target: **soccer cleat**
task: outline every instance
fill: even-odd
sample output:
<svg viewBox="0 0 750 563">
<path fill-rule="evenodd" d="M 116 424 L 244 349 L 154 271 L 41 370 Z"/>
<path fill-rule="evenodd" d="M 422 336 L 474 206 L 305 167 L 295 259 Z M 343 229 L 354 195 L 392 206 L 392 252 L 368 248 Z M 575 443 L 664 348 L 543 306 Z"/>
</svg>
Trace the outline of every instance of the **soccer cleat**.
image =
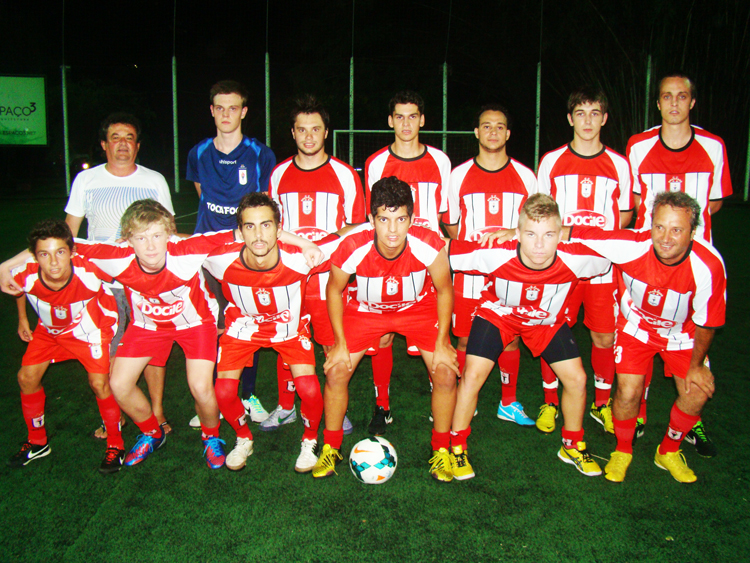
<svg viewBox="0 0 750 563">
<path fill-rule="evenodd" d="M 226 458 L 223 447 L 226 443 L 217 436 L 211 436 L 202 440 L 204 447 L 204 457 L 209 468 L 212 469 L 219 469 L 225 465 Z"/>
<path fill-rule="evenodd" d="M 645 429 L 646 423 L 643 418 L 638 417 L 637 419 L 633 443 L 638 439 L 642 438 L 645 433 Z"/>
<path fill-rule="evenodd" d="M 335 466 L 343 460 L 343 458 L 337 449 L 332 448 L 329 444 L 324 444 L 324 445 L 319 457 L 312 470 L 312 476 L 315 478 L 324 478 L 336 474 Z"/>
<path fill-rule="evenodd" d="M 280 426 L 292 423 L 297 420 L 296 407 L 288 410 L 281 409 L 281 406 L 277 406 L 269 415 L 265 420 L 260 423 L 260 429 L 264 431 L 272 431 L 277 430 Z"/>
<path fill-rule="evenodd" d="M 345 435 L 349 435 L 354 431 L 354 427 L 350 420 L 349 420 L 347 415 L 345 415 L 343 422 L 342 428 L 344 436 Z"/>
<path fill-rule="evenodd" d="M 303 439 L 301 443 L 301 450 L 296 462 L 294 470 L 298 473 L 307 473 L 313 470 L 319 458 L 315 454 L 315 450 L 317 446 L 317 440 Z"/>
<path fill-rule="evenodd" d="M 376 406 L 371 420 L 368 427 L 368 432 L 372 435 L 377 436 L 381 436 L 385 434 L 387 425 L 392 423 L 393 420 L 391 414 L 391 410 L 386 410 L 381 406 Z"/>
<path fill-rule="evenodd" d="M 268 418 L 269 414 L 255 395 L 251 395 L 249 399 L 242 399 L 242 403 L 246 413 L 250 420 L 255 423 L 259 423 L 262 422 Z"/>
<path fill-rule="evenodd" d="M 166 435 L 162 429 L 161 432 L 161 436 L 158 438 L 144 434 L 140 434 L 137 439 L 136 443 L 125 458 L 124 464 L 127 466 L 132 466 L 142 462 L 154 451 L 160 448 L 164 443 Z"/>
<path fill-rule="evenodd" d="M 659 454 L 659 447 L 657 447 L 655 458 L 654 460 L 657 467 L 669 471 L 673 478 L 679 482 L 684 483 L 692 483 L 696 481 L 697 477 L 693 471 L 687 466 L 685 458 L 681 451 L 671 452 L 664 454 Z"/>
<path fill-rule="evenodd" d="M 717 450 L 715 445 L 707 435 L 703 423 L 699 420 L 690 431 L 686 434 L 685 439 L 687 442 L 694 445 L 698 454 L 703 457 L 710 458 L 717 455 Z"/>
<path fill-rule="evenodd" d="M 539 414 L 535 423 L 537 428 L 544 433 L 552 433 L 555 429 L 556 425 L 555 420 L 558 415 L 558 405 L 550 404 L 545 403 L 540 407 Z"/>
<path fill-rule="evenodd" d="M 606 479 L 612 482 L 623 482 L 628 468 L 632 460 L 632 454 L 618 451 L 614 451 L 611 455 L 611 457 L 604 470 Z"/>
<path fill-rule="evenodd" d="M 433 456 L 429 459 L 430 467 L 429 471 L 433 478 L 442 482 L 449 482 L 453 480 L 453 474 L 451 468 L 451 456 L 446 448 L 441 448 L 438 450 L 433 452 Z"/>
<path fill-rule="evenodd" d="M 238 471 L 245 467 L 247 458 L 253 453 L 253 440 L 249 438 L 244 438 L 238 437 L 234 449 L 227 455 L 225 460 L 227 469 L 234 471 Z"/>
<path fill-rule="evenodd" d="M 597 422 L 602 425 L 605 432 L 610 434 L 614 434 L 614 430 L 612 410 L 612 399 L 610 398 L 607 403 L 598 407 L 593 403 L 590 410 L 590 416 Z"/>
<path fill-rule="evenodd" d="M 196 414 L 189 422 L 189 426 L 194 429 L 201 429 L 201 424 L 199 416 Z M 219 414 L 219 418 L 221 421 L 224 417 L 220 412 Z M 164 424 L 163 422 L 161 426 L 165 425 Z M 170 431 L 171 433 L 171 428 Z"/>
<path fill-rule="evenodd" d="M 600 476 L 602 472 L 599 466 L 586 449 L 586 444 L 583 442 L 578 442 L 574 448 L 567 448 L 563 445 L 558 453 L 558 457 L 564 462 L 573 465 L 583 474 L 587 476 Z"/>
<path fill-rule="evenodd" d="M 32 444 L 28 442 L 24 442 L 21 446 L 21 449 L 8 460 L 8 466 L 15 468 L 20 468 L 37 459 L 47 456 L 51 451 L 49 444 L 41 445 Z"/>
<path fill-rule="evenodd" d="M 99 468 L 99 472 L 103 474 L 110 474 L 119 472 L 123 464 L 125 457 L 125 451 L 122 449 L 111 447 L 106 450 L 104 458 Z"/>
<path fill-rule="evenodd" d="M 453 446 L 450 456 L 451 466 L 451 471 L 455 480 L 467 480 L 476 476 L 469 461 L 467 452 L 460 446 Z"/>
<path fill-rule="evenodd" d="M 535 422 L 527 416 L 520 402 L 516 401 L 507 406 L 503 406 L 501 401 L 498 407 L 497 416 L 499 419 L 512 422 L 522 426 L 534 426 Z"/>
</svg>

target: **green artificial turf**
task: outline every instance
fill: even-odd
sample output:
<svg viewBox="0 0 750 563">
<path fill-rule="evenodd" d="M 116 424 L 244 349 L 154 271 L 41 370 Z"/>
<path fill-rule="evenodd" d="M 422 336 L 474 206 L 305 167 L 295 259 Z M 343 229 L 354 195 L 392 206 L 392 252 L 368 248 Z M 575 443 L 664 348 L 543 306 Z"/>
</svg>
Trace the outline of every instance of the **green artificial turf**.
<svg viewBox="0 0 750 563">
<path fill-rule="evenodd" d="M 420 359 L 406 357 L 403 339 L 397 338 L 394 351 L 395 367 L 391 390 L 394 421 L 386 434 L 400 457 L 394 479 L 381 486 L 360 485 L 342 463 L 337 477 L 317 481 L 293 471 L 302 432 L 301 420 L 270 433 L 260 432 L 254 424 L 255 452 L 242 472 L 211 471 L 204 464 L 199 433 L 187 427 L 194 412 L 184 376 L 184 355 L 176 346 L 168 366 L 165 409 L 174 429 L 163 448 L 141 465 L 107 477 L 97 472 L 105 444 L 90 437 L 100 418 L 82 366 L 72 362 L 51 366 L 44 382 L 47 398 L 46 422 L 53 453 L 17 471 L 0 464 L 0 561 L 309 561 L 344 562 L 459 561 L 592 561 L 611 562 L 672 561 L 745 561 L 750 548 L 748 537 L 748 435 L 744 425 L 750 387 L 746 374 L 750 271 L 746 258 L 747 207 L 727 205 L 716 218 L 716 244 L 725 256 L 729 273 L 728 325 L 718 333 L 710 358 L 717 381 L 717 393 L 704 412 L 704 421 L 720 452 L 715 459 L 702 459 L 685 443 L 684 454 L 700 479 L 695 485 L 681 485 L 653 464 L 653 454 L 665 430 L 675 393 L 673 383 L 661 376 L 661 363 L 657 360 L 649 403 L 649 419 L 645 436 L 636 444 L 634 461 L 623 484 L 612 484 L 601 478 L 587 478 L 557 459 L 562 419 L 551 436 L 495 418 L 501 389 L 496 368 L 481 393 L 469 443 L 476 479 L 448 484 L 435 483 L 427 473 L 430 450 L 430 397 L 426 371 Z M 1 455 L 8 459 L 26 437 L 15 376 L 25 347 L 15 334 L 15 305 L 11 297 L 1 296 L 0 369 Z M 0 208 L 0 235 L 4 241 L 2 260 L 23 247 L 25 234 L 37 219 L 62 215 L 64 199 L 8 203 Z M 369 360 L 365 359 L 352 380 L 349 416 L 355 425 L 354 434 L 344 439 L 343 453 L 365 436 L 374 401 Z M 538 363 L 524 350 L 517 396 L 532 418 L 543 401 Z M 276 401 L 275 357 L 271 351 L 262 352 L 257 393 L 269 411 Z M 603 466 L 615 444 L 587 414 L 585 424 L 587 445 Z M 178 217 L 195 208 L 194 193 L 175 198 Z M 589 374 L 587 335 L 579 322 L 575 330 Z M 124 429 L 126 445 L 131 447 L 138 431 L 131 422 Z M 222 424 L 222 436 L 231 450 L 236 436 L 227 424 Z M 192 216 L 177 221 L 188 230 Z M 319 372 L 322 384 L 322 355 L 318 352 Z M 593 381 L 589 381 L 589 401 L 593 395 Z"/>
</svg>

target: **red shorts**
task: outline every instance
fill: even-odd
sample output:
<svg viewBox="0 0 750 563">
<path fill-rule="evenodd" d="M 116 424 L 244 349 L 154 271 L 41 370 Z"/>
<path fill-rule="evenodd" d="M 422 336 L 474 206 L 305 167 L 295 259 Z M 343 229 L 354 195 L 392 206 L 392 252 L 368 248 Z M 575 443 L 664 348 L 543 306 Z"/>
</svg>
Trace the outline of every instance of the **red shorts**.
<svg viewBox="0 0 750 563">
<path fill-rule="evenodd" d="M 254 353 L 261 348 L 272 348 L 278 352 L 286 365 L 315 365 L 315 358 L 313 346 L 311 341 L 306 335 L 300 335 L 296 338 L 281 342 L 263 345 L 249 341 L 242 340 L 223 334 L 220 339 L 219 344 L 217 371 L 230 371 L 252 366 Z"/>
<path fill-rule="evenodd" d="M 204 323 L 198 326 L 182 330 L 172 329 L 149 330 L 136 326 L 132 322 L 128 327 L 116 351 L 117 357 L 139 358 L 150 357 L 149 365 L 161 367 L 165 366 L 171 352 L 173 343 L 177 342 L 184 351 L 186 359 L 198 359 L 216 362 L 216 352 L 217 330 L 216 325 L 212 323 Z"/>
<path fill-rule="evenodd" d="M 380 313 L 362 312 L 357 310 L 354 301 L 345 311 L 343 319 L 345 336 L 350 353 L 358 353 L 371 347 L 377 349 L 380 337 L 391 332 L 401 334 L 406 337 L 408 346 L 414 346 L 429 352 L 433 352 L 438 332 L 437 306 L 435 298 L 428 296 L 422 301 L 405 310 L 397 312 Z"/>
<path fill-rule="evenodd" d="M 684 350 L 667 350 L 660 346 L 649 343 L 644 343 L 628 334 L 618 330 L 616 337 L 614 351 L 615 355 L 616 373 L 621 374 L 646 375 L 654 356 L 659 353 L 664 362 L 665 374 L 672 374 L 677 377 L 685 379 L 692 356 L 692 349 Z"/>
<path fill-rule="evenodd" d="M 452 332 L 457 337 L 468 337 L 471 331 L 472 322 L 475 315 L 475 311 L 480 302 L 481 291 L 488 282 L 488 278 L 484 276 L 467 275 L 462 272 L 455 272 L 453 277 L 454 285 L 454 309 L 452 317 Z"/>
<path fill-rule="evenodd" d="M 109 350 L 111 338 L 103 338 L 102 344 L 91 344 L 73 337 L 71 333 L 64 333 L 53 337 L 42 325 L 38 325 L 33 333 L 33 340 L 28 344 L 27 349 L 22 359 L 22 366 L 36 365 L 48 362 L 53 363 L 74 359 L 79 361 L 84 367 L 88 373 L 108 374 L 110 369 L 110 359 Z"/>
<path fill-rule="evenodd" d="M 594 332 L 609 334 L 614 333 L 616 316 L 616 298 L 617 286 L 616 282 L 608 283 L 592 283 L 588 281 L 580 281 L 567 301 L 568 308 L 567 315 L 571 327 L 576 323 L 581 303 L 584 308 L 584 325 Z"/>
<path fill-rule="evenodd" d="M 305 297 L 303 315 L 306 313 L 310 315 L 314 340 L 321 345 L 328 346 L 333 346 L 335 340 L 327 309 L 326 301 L 322 300 L 316 295 L 309 295 Z"/>
</svg>

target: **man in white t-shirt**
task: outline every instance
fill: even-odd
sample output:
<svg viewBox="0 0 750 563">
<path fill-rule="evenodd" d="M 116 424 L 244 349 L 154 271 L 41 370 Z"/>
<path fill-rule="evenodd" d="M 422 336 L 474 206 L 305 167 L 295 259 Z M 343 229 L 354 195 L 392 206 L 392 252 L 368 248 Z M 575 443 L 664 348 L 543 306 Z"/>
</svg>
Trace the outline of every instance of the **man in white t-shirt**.
<svg viewBox="0 0 750 563">
<path fill-rule="evenodd" d="M 120 220 L 126 209 L 136 200 L 151 199 L 159 202 L 174 216 L 174 212 L 168 185 L 161 174 L 137 164 L 136 160 L 140 147 L 141 124 L 137 118 L 129 114 L 119 112 L 111 114 L 100 125 L 100 142 L 107 159 L 106 163 L 81 172 L 75 178 L 65 210 L 67 214 L 65 221 L 70 227 L 74 237 L 78 235 L 84 217 L 88 225 L 87 239 L 92 242 L 114 241 L 120 238 Z M 144 371 L 155 416 L 167 433 L 172 431 L 164 415 L 162 403 L 165 372 L 164 367 L 148 366 Z M 117 300 L 121 322 L 110 349 L 115 352 L 127 324 L 128 308 L 123 289 L 115 285 L 113 292 Z M 102 427 L 94 433 L 97 438 L 106 438 L 106 431 Z"/>
</svg>

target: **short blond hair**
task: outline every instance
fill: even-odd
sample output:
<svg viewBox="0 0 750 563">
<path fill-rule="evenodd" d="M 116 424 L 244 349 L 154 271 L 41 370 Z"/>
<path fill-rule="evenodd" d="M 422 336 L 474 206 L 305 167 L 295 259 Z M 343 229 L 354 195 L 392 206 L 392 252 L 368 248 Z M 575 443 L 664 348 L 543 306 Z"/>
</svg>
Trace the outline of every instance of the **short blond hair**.
<svg viewBox="0 0 750 563">
<path fill-rule="evenodd" d="M 526 218 L 536 222 L 540 222 L 549 218 L 554 218 L 558 224 L 558 228 L 562 228 L 562 223 L 558 204 L 553 198 L 548 195 L 540 193 L 536 193 L 528 198 L 521 210 L 518 223 L 519 229 Z"/>
<path fill-rule="evenodd" d="M 168 235 L 176 234 L 177 230 L 173 215 L 160 203 L 151 199 L 144 199 L 133 202 L 126 210 L 121 219 L 121 236 L 127 239 L 131 238 L 136 232 L 140 232 L 146 230 L 151 224 L 160 223 L 165 229 Z"/>
</svg>

